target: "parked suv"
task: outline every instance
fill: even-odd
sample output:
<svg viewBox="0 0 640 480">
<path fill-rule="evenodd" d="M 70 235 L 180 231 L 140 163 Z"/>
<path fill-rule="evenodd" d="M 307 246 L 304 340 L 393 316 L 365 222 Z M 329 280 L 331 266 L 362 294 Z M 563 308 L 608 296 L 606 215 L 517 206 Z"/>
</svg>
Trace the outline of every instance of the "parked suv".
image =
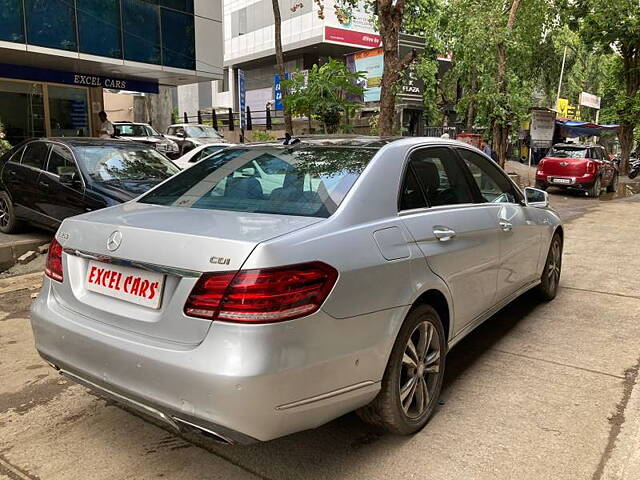
<svg viewBox="0 0 640 480">
<path fill-rule="evenodd" d="M 549 186 L 583 190 L 590 196 L 597 197 L 604 187 L 609 192 L 615 192 L 617 187 L 619 175 L 617 165 L 609 159 L 604 147 L 597 145 L 585 145 L 565 143 L 555 145 L 538 164 L 536 174 L 536 187 L 545 191 Z"/>
<path fill-rule="evenodd" d="M 56 229 L 65 218 L 125 202 L 138 196 L 181 170 L 170 161 L 150 146 L 127 141 L 95 139 L 50 138 L 30 140 L 18 145 L 0 158 L 0 233 L 13 233 L 19 229 L 20 223 L 27 222 L 48 229 Z"/>
<path fill-rule="evenodd" d="M 177 143 L 161 134 L 149 125 L 144 123 L 124 122 L 114 122 L 115 137 L 134 141 L 150 145 L 173 160 L 180 158 L 180 150 Z"/>
<path fill-rule="evenodd" d="M 167 137 L 174 141 L 178 144 L 181 156 L 193 149 L 201 145 L 224 142 L 223 136 L 216 130 L 212 127 L 207 125 L 193 124 L 176 124 L 168 127 L 167 132 Z"/>
</svg>

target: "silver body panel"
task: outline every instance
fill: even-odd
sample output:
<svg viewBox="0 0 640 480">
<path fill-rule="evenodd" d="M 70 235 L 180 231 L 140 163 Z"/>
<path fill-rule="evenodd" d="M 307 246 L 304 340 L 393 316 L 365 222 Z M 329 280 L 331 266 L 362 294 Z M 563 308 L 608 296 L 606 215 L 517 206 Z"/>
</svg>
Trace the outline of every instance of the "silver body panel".
<svg viewBox="0 0 640 480">
<path fill-rule="evenodd" d="M 436 291 L 448 301 L 450 347 L 486 318 L 539 281 L 553 233 L 562 224 L 553 210 L 514 204 L 469 204 L 398 212 L 398 194 L 409 152 L 420 146 L 461 144 L 447 140 L 413 138 L 395 141 L 381 148 L 355 183 L 336 212 L 327 219 L 274 215 L 250 214 L 145 205 L 133 202 L 66 220 L 56 236 L 64 247 L 65 283 L 46 280 L 31 312 L 37 350 L 51 363 L 106 390 L 114 392 L 188 424 L 217 425 L 224 430 L 223 438 L 236 431 L 239 443 L 248 439 L 267 440 L 319 425 L 370 402 L 377 393 L 396 336 L 411 306 L 426 292 Z M 317 260 L 333 266 L 340 272 L 336 284 L 320 310 L 309 316 L 276 324 L 246 325 L 186 317 L 182 310 L 198 272 L 263 268 Z M 104 256 L 168 272 L 161 310 L 152 311 L 84 290 L 81 280 L 90 255 Z M 434 237 L 434 226 L 446 226 L 457 230 L 457 237 L 445 243 Z M 106 239 L 116 229 L 122 232 L 123 243 L 114 253 L 107 250 Z M 211 257 L 231 258 L 228 265 L 212 265 Z M 508 233 L 497 226 L 507 219 L 514 227 Z"/>
</svg>

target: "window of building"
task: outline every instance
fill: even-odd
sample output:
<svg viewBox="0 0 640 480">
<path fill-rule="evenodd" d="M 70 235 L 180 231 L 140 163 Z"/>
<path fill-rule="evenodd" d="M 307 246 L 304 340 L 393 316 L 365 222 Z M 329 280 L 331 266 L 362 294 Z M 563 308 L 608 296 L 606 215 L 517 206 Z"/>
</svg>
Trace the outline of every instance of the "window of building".
<svg viewBox="0 0 640 480">
<path fill-rule="evenodd" d="M 122 59 L 122 45 L 120 11 L 120 0 L 76 0 L 80 51 L 84 53 Z"/>
<path fill-rule="evenodd" d="M 58 137 L 78 137 L 89 136 L 89 126 L 88 111 L 87 90 L 82 88 L 48 86 L 49 108 L 50 126 L 51 136 Z"/>
<path fill-rule="evenodd" d="M 22 3 L 22 0 L 6 0 L 2 2 L 2 8 L 0 8 L 0 40 L 19 43 L 25 43 Z"/>
<path fill-rule="evenodd" d="M 160 39 L 160 31 L 159 8 L 151 4 L 141 0 L 122 0 L 122 10 L 124 37 L 124 56 L 126 60 L 155 64 L 161 64 Z"/>
<path fill-rule="evenodd" d="M 0 119 L 3 124 L 7 140 L 13 145 L 29 138 L 46 136 L 45 125 L 44 101 L 42 84 L 0 80 Z"/>
<path fill-rule="evenodd" d="M 458 204 L 473 203 L 473 197 L 463 171 L 453 152 L 448 148 L 444 147 L 422 148 L 411 155 L 410 163 L 430 207 Z"/>
<path fill-rule="evenodd" d="M 29 44 L 72 51 L 77 51 L 76 25 L 74 3 L 67 0 L 25 0 L 24 4 L 26 13 L 27 33 L 27 40 Z"/>
<path fill-rule="evenodd" d="M 191 70 L 195 70 L 195 39 L 194 16 L 167 9 L 161 8 L 163 61 L 163 65 Z"/>
<path fill-rule="evenodd" d="M 159 4 L 164 7 L 170 8 L 181 11 L 189 13 L 194 13 L 194 4 L 193 0 L 159 0 Z"/>
</svg>

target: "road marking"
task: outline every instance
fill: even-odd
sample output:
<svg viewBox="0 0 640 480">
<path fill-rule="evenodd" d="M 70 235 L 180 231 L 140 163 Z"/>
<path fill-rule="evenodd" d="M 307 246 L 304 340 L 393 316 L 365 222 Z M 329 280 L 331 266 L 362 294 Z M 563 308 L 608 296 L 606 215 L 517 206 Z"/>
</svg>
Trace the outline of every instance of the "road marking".
<svg viewBox="0 0 640 480">
<path fill-rule="evenodd" d="M 559 366 L 571 368 L 580 370 L 596 374 L 603 375 L 615 378 L 624 380 L 626 377 L 622 375 L 618 375 L 601 371 L 578 366 L 554 361 L 528 355 L 506 351 L 494 348 L 489 349 L 489 350 L 505 354 L 538 361 L 547 363 Z"/>
<path fill-rule="evenodd" d="M 623 294 L 602 291 L 587 289 L 577 287 L 573 287 L 562 285 L 559 287 L 562 289 L 566 289 L 580 291 L 584 292 L 601 294 L 633 299 L 640 300 L 640 296 L 627 295 Z"/>
<path fill-rule="evenodd" d="M 2 456 L 0 454 L 0 473 L 3 473 L 9 476 L 10 479 L 27 480 L 39 480 L 38 476 L 28 474 L 27 472 L 24 472 L 11 464 Z"/>
</svg>

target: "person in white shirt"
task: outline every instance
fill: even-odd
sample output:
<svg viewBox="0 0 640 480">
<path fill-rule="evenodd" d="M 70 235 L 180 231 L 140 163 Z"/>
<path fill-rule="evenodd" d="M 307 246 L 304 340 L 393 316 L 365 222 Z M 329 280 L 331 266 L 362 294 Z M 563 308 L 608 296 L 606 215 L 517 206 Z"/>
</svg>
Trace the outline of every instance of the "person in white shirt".
<svg viewBox="0 0 640 480">
<path fill-rule="evenodd" d="M 109 121 L 106 112 L 102 111 L 98 113 L 98 115 L 101 122 L 99 137 L 107 139 L 112 138 L 115 132 L 113 124 Z"/>
</svg>

